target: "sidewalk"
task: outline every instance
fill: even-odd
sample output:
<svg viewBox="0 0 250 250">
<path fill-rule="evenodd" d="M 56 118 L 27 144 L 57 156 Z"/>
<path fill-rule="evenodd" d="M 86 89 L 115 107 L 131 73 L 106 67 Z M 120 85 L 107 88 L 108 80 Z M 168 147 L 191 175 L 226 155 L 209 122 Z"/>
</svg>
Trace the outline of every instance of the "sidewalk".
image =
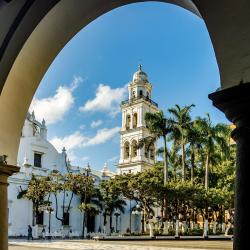
<svg viewBox="0 0 250 250">
<path fill-rule="evenodd" d="M 136 241 L 155 240 L 198 240 L 232 240 L 233 238 L 233 236 L 231 235 L 227 236 L 223 235 L 209 235 L 208 238 L 204 238 L 203 236 L 180 236 L 179 239 L 177 239 L 173 236 L 156 236 L 152 238 L 148 236 L 97 236 L 93 237 L 93 240 L 104 241 Z"/>
</svg>

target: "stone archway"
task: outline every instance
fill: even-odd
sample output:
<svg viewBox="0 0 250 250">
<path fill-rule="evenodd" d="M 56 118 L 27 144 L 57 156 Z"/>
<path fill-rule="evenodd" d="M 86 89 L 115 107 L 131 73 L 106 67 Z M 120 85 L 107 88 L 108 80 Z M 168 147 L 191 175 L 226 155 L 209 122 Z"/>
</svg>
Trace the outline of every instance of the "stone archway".
<svg viewBox="0 0 250 250">
<path fill-rule="evenodd" d="M 1 88 L 0 105 L 0 155 L 8 155 L 8 163 L 15 164 L 19 142 L 20 133 L 27 110 L 39 83 L 52 61 L 69 40 L 82 28 L 97 17 L 113 9 L 126 4 L 138 2 L 143 2 L 143 0 L 107 0 L 103 1 L 95 0 L 80 1 L 76 0 L 51 0 L 47 1 L 35 0 L 0 0 L 0 84 Z M 250 187 L 246 179 L 249 175 L 247 165 L 250 160 L 248 156 L 248 144 L 250 116 L 249 106 L 250 84 L 244 84 L 250 82 L 250 22 L 249 18 L 250 2 L 246 0 L 233 1 L 223 0 L 192 0 L 162 0 L 161 2 L 171 3 L 182 7 L 203 18 L 205 22 L 213 44 L 220 72 L 222 91 L 209 96 L 220 110 L 226 113 L 227 117 L 237 125 L 237 129 L 234 135 L 237 140 L 238 148 L 237 184 L 236 217 L 236 224 L 240 225 L 235 234 L 235 249 L 242 249 L 247 241 L 249 230 L 244 219 L 248 212 L 244 202 L 247 198 L 247 192 Z M 6 198 L 1 197 L 1 202 Z M 4 239 L 6 244 L 6 234 Z"/>
</svg>

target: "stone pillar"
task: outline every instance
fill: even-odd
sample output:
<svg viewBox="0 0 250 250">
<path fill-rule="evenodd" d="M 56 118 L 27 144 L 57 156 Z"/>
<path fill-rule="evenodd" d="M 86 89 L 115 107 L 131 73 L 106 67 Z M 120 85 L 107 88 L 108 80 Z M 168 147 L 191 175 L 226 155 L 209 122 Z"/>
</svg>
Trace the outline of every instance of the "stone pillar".
<svg viewBox="0 0 250 250">
<path fill-rule="evenodd" d="M 19 167 L 9 165 L 1 163 L 0 164 L 0 250 L 7 250 L 8 248 L 8 198 L 7 193 L 8 181 L 8 177 L 12 175 L 14 173 L 19 171 Z"/>
<path fill-rule="evenodd" d="M 236 188 L 235 207 L 234 230 L 234 239 L 233 250 L 241 250 L 246 249 L 246 247 L 249 243 L 250 228 L 248 224 L 249 208 L 247 204 L 249 199 L 250 185 L 250 114 L 250 83 L 245 83 L 234 87 L 218 91 L 209 95 L 209 97 L 213 102 L 214 106 L 224 112 L 227 118 L 237 126 L 232 133 L 232 138 L 236 141 L 237 147 L 236 174 Z"/>
</svg>

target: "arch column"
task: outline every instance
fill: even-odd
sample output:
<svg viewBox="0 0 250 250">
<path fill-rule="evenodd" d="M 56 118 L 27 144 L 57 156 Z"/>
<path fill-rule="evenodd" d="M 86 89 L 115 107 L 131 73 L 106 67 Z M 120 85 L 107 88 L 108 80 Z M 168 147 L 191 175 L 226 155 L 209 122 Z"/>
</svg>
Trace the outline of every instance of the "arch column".
<svg viewBox="0 0 250 250">
<path fill-rule="evenodd" d="M 250 229 L 248 224 L 249 208 L 247 205 L 249 199 L 250 185 L 249 177 L 250 179 L 250 83 L 245 83 L 240 85 L 210 94 L 209 99 L 213 100 L 213 105 L 223 112 L 229 120 L 235 124 L 236 128 L 232 133 L 232 137 L 236 142 L 237 147 L 236 170 L 235 191 L 236 193 L 235 200 L 234 235 L 234 243 L 233 250 L 243 250 L 249 242 Z"/>
<path fill-rule="evenodd" d="M 0 164 L 0 250 L 7 250 L 8 248 L 8 197 L 7 193 L 8 181 L 8 177 L 15 173 L 19 171 L 19 167 L 14 166 L 1 163 Z"/>
</svg>

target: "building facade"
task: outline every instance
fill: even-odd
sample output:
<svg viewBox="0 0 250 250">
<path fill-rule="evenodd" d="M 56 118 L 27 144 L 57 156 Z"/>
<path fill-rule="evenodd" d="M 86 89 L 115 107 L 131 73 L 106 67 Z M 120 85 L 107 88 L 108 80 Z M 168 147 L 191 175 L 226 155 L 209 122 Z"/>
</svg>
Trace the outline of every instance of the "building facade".
<svg viewBox="0 0 250 250">
<path fill-rule="evenodd" d="M 33 206 L 32 202 L 26 199 L 18 199 L 18 195 L 21 191 L 26 190 L 32 175 L 41 176 L 47 176 L 52 170 L 56 170 L 63 174 L 68 172 L 83 173 L 84 169 L 77 166 L 72 166 L 69 161 L 65 148 L 59 153 L 51 143 L 47 139 L 47 129 L 44 119 L 41 123 L 36 120 L 34 112 L 32 114 L 28 113 L 22 130 L 17 160 L 17 165 L 20 166 L 20 172 L 9 177 L 8 195 L 9 225 L 9 236 L 23 236 L 27 235 L 27 225 L 33 225 L 33 233 L 34 237 L 40 236 L 43 226 L 48 233 L 49 221 L 49 215 L 48 211 L 44 211 L 38 214 L 36 223 L 33 219 Z M 69 206 L 69 194 L 66 198 L 63 205 L 63 195 L 58 194 L 58 218 L 67 217 L 63 226 L 60 220 L 56 219 L 55 213 L 52 211 L 50 224 L 51 226 L 51 232 L 56 232 L 64 229 L 66 235 L 69 230 L 81 234 L 82 228 L 83 214 L 77 209 L 80 202 L 79 198 L 75 194 L 72 200 L 68 214 L 62 209 Z M 105 164 L 101 172 L 91 169 L 90 175 L 94 177 L 96 186 L 102 181 L 109 178 L 114 175 L 108 168 Z M 91 232 L 99 231 L 98 230 L 103 224 L 101 215 L 90 219 L 88 227 Z M 55 201 L 53 197 L 51 198 L 53 211 L 55 211 Z"/>
</svg>

